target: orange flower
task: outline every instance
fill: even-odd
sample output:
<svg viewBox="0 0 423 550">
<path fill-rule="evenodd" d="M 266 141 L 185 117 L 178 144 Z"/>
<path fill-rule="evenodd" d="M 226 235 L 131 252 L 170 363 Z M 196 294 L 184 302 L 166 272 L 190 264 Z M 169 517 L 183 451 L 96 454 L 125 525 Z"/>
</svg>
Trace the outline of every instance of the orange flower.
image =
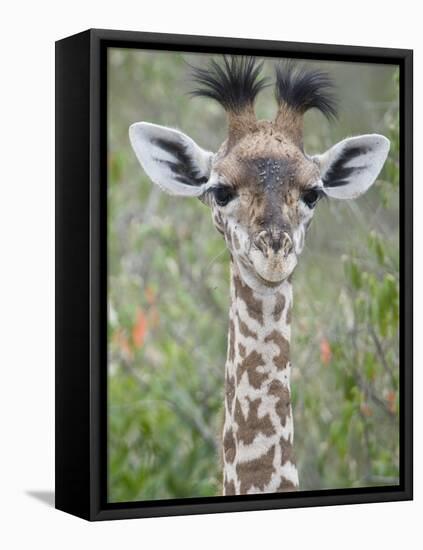
<svg viewBox="0 0 423 550">
<path fill-rule="evenodd" d="M 395 413 L 396 409 L 396 393 L 392 390 L 387 393 L 386 398 L 388 404 L 388 408 L 391 413 Z"/>
<path fill-rule="evenodd" d="M 136 314 L 136 318 L 135 323 L 132 329 L 132 340 L 135 347 L 138 348 L 142 347 L 145 337 L 148 326 L 146 317 L 141 309 L 137 308 Z"/>
<path fill-rule="evenodd" d="M 362 402 L 360 405 L 360 410 L 363 415 L 367 417 L 371 417 L 373 415 L 373 411 L 371 407 L 366 402 Z"/>
<path fill-rule="evenodd" d="M 326 367 L 331 362 L 332 354 L 330 344 L 327 338 L 323 337 L 320 342 L 320 355 L 321 361 Z"/>
</svg>

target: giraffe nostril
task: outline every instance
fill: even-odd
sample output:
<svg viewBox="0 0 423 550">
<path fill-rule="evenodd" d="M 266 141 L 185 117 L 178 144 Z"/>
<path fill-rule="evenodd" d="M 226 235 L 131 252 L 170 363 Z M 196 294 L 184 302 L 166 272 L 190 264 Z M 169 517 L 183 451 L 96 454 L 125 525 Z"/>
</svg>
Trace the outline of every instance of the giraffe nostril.
<svg viewBox="0 0 423 550">
<path fill-rule="evenodd" d="M 255 236 L 254 240 L 254 244 L 263 254 L 267 256 L 267 252 L 269 247 L 268 239 L 268 235 L 267 231 L 261 231 Z"/>
<path fill-rule="evenodd" d="M 284 231 L 272 230 L 274 231 L 266 230 L 268 231 L 263 230 L 256 235 L 253 242 L 256 247 L 267 257 L 270 250 L 276 253 L 282 250 L 284 255 L 288 255 L 293 249 L 293 242 L 289 234 Z"/>
<path fill-rule="evenodd" d="M 287 255 L 292 251 L 293 247 L 293 242 L 290 236 L 287 232 L 284 232 L 282 236 L 282 248 L 285 255 Z"/>
</svg>

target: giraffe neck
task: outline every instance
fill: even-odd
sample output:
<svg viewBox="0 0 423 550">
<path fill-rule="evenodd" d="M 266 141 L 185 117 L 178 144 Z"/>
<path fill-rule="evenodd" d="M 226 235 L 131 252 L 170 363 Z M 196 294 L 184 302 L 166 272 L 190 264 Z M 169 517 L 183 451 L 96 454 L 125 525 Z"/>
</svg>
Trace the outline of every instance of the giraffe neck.
<svg viewBox="0 0 423 550">
<path fill-rule="evenodd" d="M 289 350 L 292 297 L 292 284 L 286 280 L 278 289 L 264 289 L 263 293 L 254 291 L 242 281 L 237 266 L 231 262 L 231 305 L 229 315 L 229 330 L 225 380 L 225 416 L 223 436 L 224 495 L 275 492 L 294 490 L 298 487 L 298 476 L 293 453 L 293 423 L 291 403 Z"/>
</svg>

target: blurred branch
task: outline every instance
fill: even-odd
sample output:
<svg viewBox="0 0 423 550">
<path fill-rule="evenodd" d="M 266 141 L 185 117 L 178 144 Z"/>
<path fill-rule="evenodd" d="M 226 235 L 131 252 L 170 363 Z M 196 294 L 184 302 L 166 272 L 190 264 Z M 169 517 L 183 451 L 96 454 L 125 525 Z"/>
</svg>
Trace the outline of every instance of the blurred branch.
<svg viewBox="0 0 423 550">
<path fill-rule="evenodd" d="M 199 433 L 199 434 L 204 440 L 215 452 L 219 452 L 219 446 L 216 439 L 204 420 L 200 414 L 192 415 L 188 412 L 175 400 L 167 398 L 162 400 L 162 402 L 167 404 L 179 417 L 182 420 L 192 428 Z M 144 392 L 148 392 L 149 390 L 148 386 L 130 362 L 122 356 L 120 356 L 119 361 L 128 374 L 135 380 Z"/>
<path fill-rule="evenodd" d="M 370 444 L 370 438 L 367 420 L 364 415 L 360 412 L 360 416 L 361 416 L 363 422 L 364 436 L 366 449 L 365 460 L 366 478 L 371 475 L 372 467 L 371 455 Z"/>
<path fill-rule="evenodd" d="M 354 377 L 359 387 L 388 417 L 392 421 L 396 420 L 396 413 L 391 411 L 383 400 L 377 396 L 371 386 L 364 381 L 361 375 L 357 369 L 353 369 Z"/>
<path fill-rule="evenodd" d="M 196 293 L 202 297 L 207 306 L 209 306 L 214 312 L 219 317 L 222 313 L 222 309 L 219 304 L 215 297 L 213 292 L 203 284 L 200 285 L 197 279 L 193 276 L 191 271 L 189 268 L 190 263 L 182 256 L 181 249 L 178 245 L 178 241 L 175 241 L 175 249 L 177 253 L 178 263 L 181 270 L 182 275 L 188 280 L 190 284 L 190 288 L 195 290 Z"/>
<path fill-rule="evenodd" d="M 394 421 L 396 418 L 396 414 L 389 409 L 384 401 L 377 396 L 370 384 L 366 383 L 362 376 L 357 367 L 353 367 L 353 374 L 357 384 L 360 388 L 373 402 L 375 404 L 387 415 L 390 420 Z M 354 313 L 354 321 L 353 328 L 351 331 L 351 335 L 354 353 L 352 365 L 358 365 L 358 353 L 357 336 L 358 332 L 356 315 Z"/>
<path fill-rule="evenodd" d="M 393 387 L 396 387 L 395 379 L 392 371 L 388 364 L 382 345 L 371 323 L 368 327 L 370 334 L 375 345 L 376 350 L 382 365 L 386 372 L 389 376 Z"/>
</svg>

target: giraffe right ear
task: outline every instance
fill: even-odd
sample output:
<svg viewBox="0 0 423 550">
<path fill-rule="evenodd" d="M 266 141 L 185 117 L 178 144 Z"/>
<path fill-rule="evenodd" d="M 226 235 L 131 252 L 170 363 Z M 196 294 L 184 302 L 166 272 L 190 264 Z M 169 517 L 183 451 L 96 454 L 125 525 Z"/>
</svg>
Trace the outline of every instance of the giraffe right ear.
<svg viewBox="0 0 423 550">
<path fill-rule="evenodd" d="M 375 181 L 383 166 L 389 152 L 390 142 L 386 137 L 376 134 L 368 134 L 345 139 L 333 146 L 326 153 L 314 157 L 320 168 L 324 191 L 327 196 L 338 199 L 353 199 L 363 194 Z"/>
<path fill-rule="evenodd" d="M 151 180 L 169 194 L 174 195 L 198 197 L 202 195 L 210 175 L 213 154 L 200 148 L 190 137 L 177 130 L 145 122 L 139 122 L 131 125 L 129 129 L 130 142 L 141 165 Z"/>
</svg>

